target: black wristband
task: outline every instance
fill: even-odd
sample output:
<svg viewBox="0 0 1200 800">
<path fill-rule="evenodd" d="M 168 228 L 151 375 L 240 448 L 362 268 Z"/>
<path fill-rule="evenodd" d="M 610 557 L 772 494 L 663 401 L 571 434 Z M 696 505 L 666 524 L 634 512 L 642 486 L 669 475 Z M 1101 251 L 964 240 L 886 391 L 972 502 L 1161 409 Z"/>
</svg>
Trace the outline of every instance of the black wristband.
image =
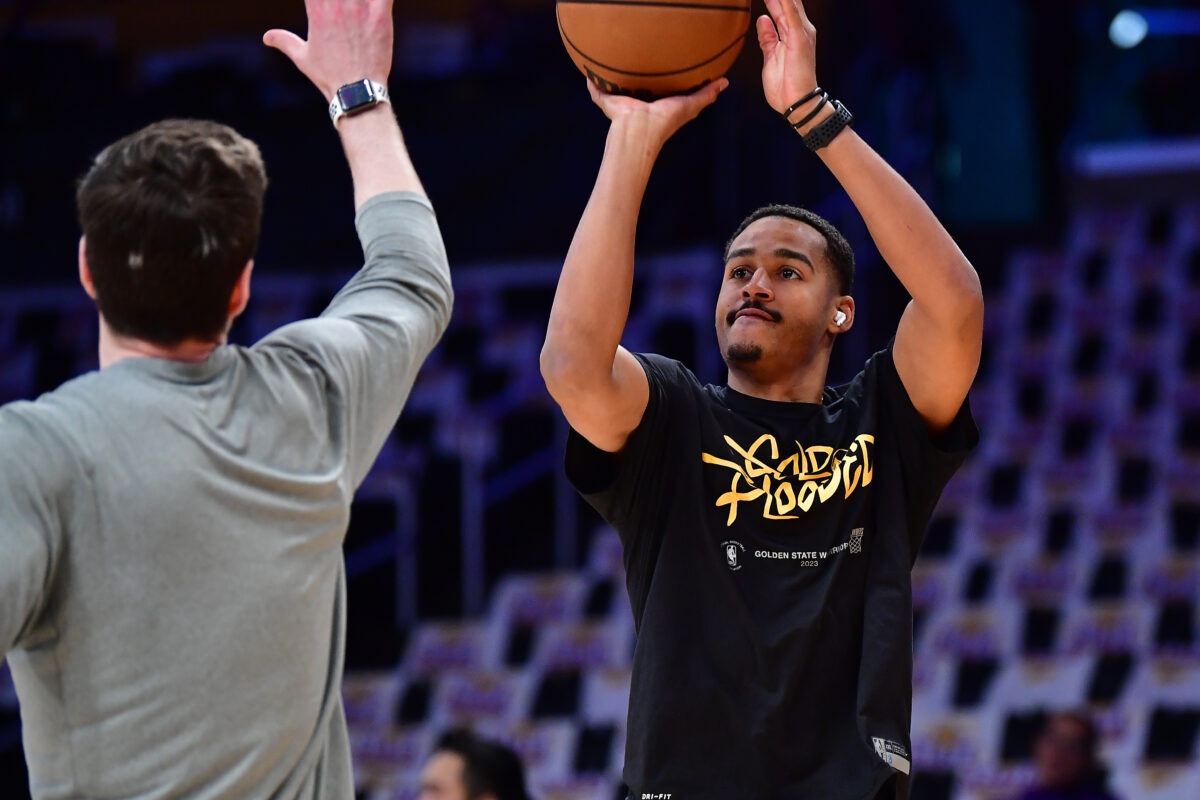
<svg viewBox="0 0 1200 800">
<path fill-rule="evenodd" d="M 839 134 L 854 121 L 854 117 L 840 101 L 834 101 L 835 113 L 803 137 L 803 142 L 808 149 L 815 151 L 826 146 Z"/>
<path fill-rule="evenodd" d="M 828 95 L 824 95 L 816 108 L 802 119 L 792 125 L 797 131 L 815 117 L 829 101 Z"/>
<path fill-rule="evenodd" d="M 787 109 L 782 115 L 786 119 L 793 113 L 805 104 L 814 98 L 820 95 L 827 95 L 819 85 L 811 92 L 803 97 Z"/>
</svg>

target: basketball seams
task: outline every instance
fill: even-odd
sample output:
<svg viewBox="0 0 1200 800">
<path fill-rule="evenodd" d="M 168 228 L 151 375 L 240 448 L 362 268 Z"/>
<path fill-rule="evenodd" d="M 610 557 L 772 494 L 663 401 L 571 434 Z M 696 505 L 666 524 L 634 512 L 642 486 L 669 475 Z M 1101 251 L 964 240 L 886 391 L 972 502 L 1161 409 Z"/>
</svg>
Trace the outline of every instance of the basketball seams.
<svg viewBox="0 0 1200 800">
<path fill-rule="evenodd" d="M 691 91 L 725 73 L 741 51 L 750 25 L 750 0 L 560 0 L 556 4 L 556 23 L 565 46 L 575 66 L 604 91 L 649 99 Z M 594 58 L 589 52 L 601 53 L 604 61 Z M 679 64 L 697 59 L 685 67 Z"/>
<path fill-rule="evenodd" d="M 729 50 L 743 42 L 749 28 L 748 21 L 746 27 L 729 43 L 712 56 L 697 63 L 683 68 L 662 72 L 638 72 L 620 69 L 601 62 L 584 52 L 571 40 L 564 27 L 561 17 L 556 11 L 556 21 L 563 41 L 584 60 L 595 66 L 614 73 L 634 77 L 659 78 L 682 74 L 705 66 L 727 54 Z M 605 4 L 639 6 L 696 7 L 679 4 L 658 2 L 651 3 L 631 2 L 627 0 L 560 0 L 559 4 Z M 707 9 L 716 8 L 713 6 L 700 6 Z"/>
<path fill-rule="evenodd" d="M 745 31 L 713 56 L 698 63 L 684 68 L 663 72 L 637 72 L 615 68 L 600 62 L 580 50 L 567 36 L 567 34 L 562 30 L 561 21 L 559 25 L 561 35 L 573 50 L 592 65 L 614 73 L 636 77 L 656 78 L 682 74 L 702 67 L 709 64 L 727 54 L 729 50 L 743 41 Z"/>
</svg>

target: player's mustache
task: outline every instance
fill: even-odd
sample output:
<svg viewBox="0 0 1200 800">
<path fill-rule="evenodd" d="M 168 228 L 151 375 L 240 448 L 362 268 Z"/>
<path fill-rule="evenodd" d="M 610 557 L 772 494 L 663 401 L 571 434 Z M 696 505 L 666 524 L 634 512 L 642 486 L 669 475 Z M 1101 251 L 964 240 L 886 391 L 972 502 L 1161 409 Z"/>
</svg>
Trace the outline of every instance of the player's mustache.
<svg viewBox="0 0 1200 800">
<path fill-rule="evenodd" d="M 782 317 L 778 312 L 767 308 L 760 302 L 754 300 L 750 300 L 727 314 L 727 325 L 732 325 L 737 316 L 741 311 L 749 309 L 755 309 L 766 313 L 773 321 L 777 323 L 781 321 Z"/>
</svg>

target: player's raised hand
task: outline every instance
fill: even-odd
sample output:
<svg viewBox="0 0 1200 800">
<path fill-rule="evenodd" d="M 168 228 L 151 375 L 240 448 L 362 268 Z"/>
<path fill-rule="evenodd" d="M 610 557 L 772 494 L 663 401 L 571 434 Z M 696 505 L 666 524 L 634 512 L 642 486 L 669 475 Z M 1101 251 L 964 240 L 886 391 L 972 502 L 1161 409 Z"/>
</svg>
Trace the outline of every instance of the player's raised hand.
<svg viewBox="0 0 1200 800">
<path fill-rule="evenodd" d="M 307 40 L 285 30 L 273 29 L 266 32 L 263 38 L 265 44 L 283 52 L 329 101 L 340 86 L 367 78 L 386 86 L 393 59 L 393 37 L 392 0 L 305 0 L 308 23 Z"/>
<path fill-rule="evenodd" d="M 626 96 L 604 93 L 589 79 L 587 83 L 592 99 L 613 123 L 619 120 L 637 123 L 656 146 L 660 146 L 685 124 L 695 118 L 705 108 L 713 103 L 719 95 L 728 85 L 728 79 L 721 77 L 688 94 L 668 96 L 649 102 Z"/>
<path fill-rule="evenodd" d="M 758 41 L 764 57 L 762 78 L 765 97 L 770 106 L 781 114 L 794 103 L 817 87 L 815 69 L 816 28 L 807 17 L 801 0 L 764 0 L 769 14 L 760 16 L 756 23 Z"/>
</svg>

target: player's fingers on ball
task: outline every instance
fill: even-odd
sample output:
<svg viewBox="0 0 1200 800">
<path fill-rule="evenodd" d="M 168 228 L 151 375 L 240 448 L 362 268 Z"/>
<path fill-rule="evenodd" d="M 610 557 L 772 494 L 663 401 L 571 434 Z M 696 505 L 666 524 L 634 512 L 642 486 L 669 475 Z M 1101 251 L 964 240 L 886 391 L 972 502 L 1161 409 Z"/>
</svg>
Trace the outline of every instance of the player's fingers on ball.
<svg viewBox="0 0 1200 800">
<path fill-rule="evenodd" d="M 709 102 L 713 102 L 729 85 L 728 78 L 722 77 L 712 82 L 707 87 L 710 93 Z"/>
<path fill-rule="evenodd" d="M 714 102 L 723 89 L 728 83 L 726 79 L 722 78 L 717 80 L 709 82 L 692 94 L 690 97 L 689 109 L 693 116 L 701 111 L 701 110 Z"/>
<path fill-rule="evenodd" d="M 711 102 L 711 83 L 710 83 L 688 94 L 680 96 L 677 106 L 683 109 L 685 114 L 691 116 L 699 112 L 699 110 Z"/>
<path fill-rule="evenodd" d="M 589 94 L 594 102 L 598 105 L 603 105 L 603 95 L 593 81 L 585 78 Z"/>
<path fill-rule="evenodd" d="M 724 86 L 728 85 L 728 80 L 723 77 L 712 80 L 708 80 L 700 87 L 692 92 L 692 96 L 705 97 L 714 96 L 722 90 Z"/>
</svg>

